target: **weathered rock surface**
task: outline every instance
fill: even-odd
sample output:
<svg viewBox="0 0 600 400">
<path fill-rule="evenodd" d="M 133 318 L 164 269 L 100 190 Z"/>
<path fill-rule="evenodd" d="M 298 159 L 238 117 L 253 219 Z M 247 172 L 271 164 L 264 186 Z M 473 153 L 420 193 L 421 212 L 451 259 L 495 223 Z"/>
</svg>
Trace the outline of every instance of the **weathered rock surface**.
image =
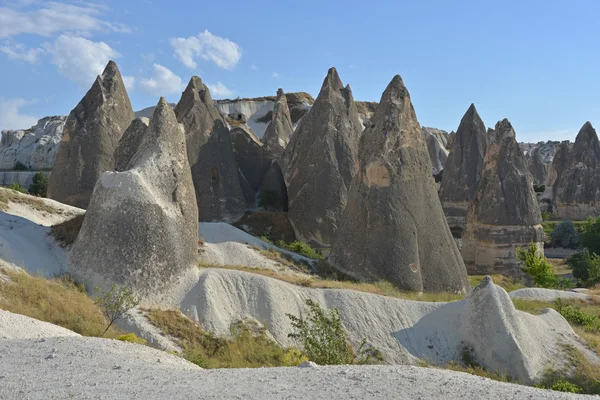
<svg viewBox="0 0 600 400">
<path fill-rule="evenodd" d="M 274 160 L 269 168 L 265 173 L 259 189 L 262 207 L 271 211 L 288 211 L 288 195 L 286 186 L 281 168 L 278 162 Z"/>
<path fill-rule="evenodd" d="M 97 285 L 105 289 L 109 283 L 125 284 L 133 288 L 147 299 L 156 298 L 187 269 L 196 265 L 198 254 L 198 217 L 193 184 L 186 153 L 185 139 L 172 110 L 162 98 L 157 107 L 136 153 L 131 160 L 125 172 L 105 172 L 97 182 L 81 230 L 72 250 L 70 265 L 70 272 L 79 279 L 92 287 Z"/>
<path fill-rule="evenodd" d="M 214 104 L 209 90 L 199 77 L 192 77 L 175 110 L 179 123 L 183 125 L 186 139 L 188 160 L 191 167 L 198 207 L 198 213 L 200 221 L 235 220 L 242 216 L 246 205 L 246 199 L 242 190 L 237 166 L 228 129 L 223 118 Z"/>
<path fill-rule="evenodd" d="M 447 142 L 447 133 L 448 132 L 433 128 L 422 127 L 422 133 L 426 142 L 430 159 L 432 166 L 432 173 L 435 177 L 443 170 L 449 153 L 445 146 Z"/>
<path fill-rule="evenodd" d="M 553 158 L 548 171 L 545 183 L 545 190 L 539 198 L 541 211 L 554 212 L 553 206 L 555 191 L 555 186 L 561 181 L 563 172 L 564 171 L 572 144 L 568 141 L 562 141 L 558 147 Z"/>
<path fill-rule="evenodd" d="M 445 215 L 451 230 L 455 236 L 461 237 L 466 225 L 467 208 L 475 196 L 483 170 L 484 158 L 487 144 L 486 129 L 473 103 L 471 105 L 461 120 L 454 138 L 454 144 L 448 156 L 444 169 L 444 175 L 441 183 L 439 195 Z"/>
<path fill-rule="evenodd" d="M 541 153 L 541 147 L 536 147 L 530 152 L 525 153 L 525 156 L 528 168 L 532 176 L 534 184 L 541 184 L 546 181 L 548 170 L 548 166 L 543 160 Z"/>
<path fill-rule="evenodd" d="M 577 220 L 584 220 L 591 216 L 598 216 L 600 212 L 600 144 L 596 132 L 591 123 L 586 122 L 579 132 L 572 149 L 568 154 L 561 177 L 555 181 L 553 209 L 562 219 Z"/>
<path fill-rule="evenodd" d="M 145 132 L 148 126 L 149 122 L 148 118 L 143 117 L 134 119 L 130 125 L 125 131 L 115 151 L 115 170 L 120 172 L 126 170 L 129 163 L 137 151 L 144 137 Z"/>
<path fill-rule="evenodd" d="M 466 270 L 445 218 L 437 195 L 426 145 L 407 90 L 398 74 L 388 86 L 371 121 L 371 126 L 365 130 L 361 139 L 359 154 L 359 169 L 352 182 L 347 204 L 328 260 L 337 268 L 361 280 L 370 281 L 387 280 L 400 289 L 419 291 L 442 291 L 465 292 L 468 287 Z"/>
<path fill-rule="evenodd" d="M 110 60 L 102 75 L 98 76 L 91 88 L 77 106 L 69 115 L 66 121 L 61 142 L 48 186 L 48 197 L 66 204 L 86 209 L 97 180 L 103 172 L 113 170 L 114 166 L 114 153 L 121 137 L 134 118 L 132 107 L 120 73 L 115 63 Z"/>
<path fill-rule="evenodd" d="M 274 106 L 271 121 L 265 131 L 262 141 L 271 151 L 276 159 L 280 160 L 288 144 L 293 133 L 293 127 L 289 108 L 287 103 L 287 99 L 282 89 L 279 89 L 277 93 L 277 100 Z"/>
<path fill-rule="evenodd" d="M 286 149 L 282 161 L 285 179 L 288 186 L 288 215 L 298 238 L 317 247 L 329 247 L 337 229 L 338 221 L 345 207 L 349 185 L 357 167 L 357 150 L 362 127 L 349 85 L 344 87 L 334 67 L 328 71 L 318 97 L 310 111 L 302 120 Z"/>
<path fill-rule="evenodd" d="M 40 119 L 37 124 L 29 129 L 19 130 L 5 130 L 1 132 L 0 149 L 0 169 L 5 170 L 12 170 L 19 163 L 32 170 L 51 170 L 54 164 L 56 156 L 62 136 L 66 116 L 53 116 Z"/>
<path fill-rule="evenodd" d="M 17 184 L 26 189 L 33 183 L 33 179 L 36 174 L 40 172 L 48 176 L 50 175 L 50 171 L 0 171 L 0 186 L 10 186 L 14 184 Z"/>
<path fill-rule="evenodd" d="M 516 257 L 517 247 L 526 247 L 533 241 L 542 252 L 544 239 L 541 214 L 533 187 L 533 182 L 525 161 L 524 156 L 515 139 L 515 132 L 508 120 L 504 119 L 496 124 L 495 129 L 490 129 L 487 134 L 488 140 L 483 172 L 476 195 L 468 210 L 466 231 L 463 236 L 462 247 L 463 258 L 470 274 L 501 274 L 518 277 L 522 276 L 520 261 Z"/>
</svg>

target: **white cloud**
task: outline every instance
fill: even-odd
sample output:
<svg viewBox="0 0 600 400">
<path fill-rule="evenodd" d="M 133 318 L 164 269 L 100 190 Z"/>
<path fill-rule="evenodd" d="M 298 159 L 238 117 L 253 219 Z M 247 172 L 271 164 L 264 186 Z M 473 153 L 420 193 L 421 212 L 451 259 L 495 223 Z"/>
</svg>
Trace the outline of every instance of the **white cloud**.
<svg viewBox="0 0 600 400">
<path fill-rule="evenodd" d="M 192 69 L 198 67 L 194 57 L 199 57 L 205 60 L 214 62 L 219 67 L 225 69 L 231 69 L 237 65 L 242 55 L 242 50 L 239 45 L 228 39 L 214 35 L 207 30 L 196 35 L 186 38 L 169 38 L 170 45 L 175 49 L 175 56 L 187 67 Z"/>
<path fill-rule="evenodd" d="M 44 50 L 40 48 L 32 48 L 26 49 L 23 45 L 18 43 L 14 44 L 6 42 L 3 46 L 0 46 L 0 51 L 6 54 L 10 60 L 19 60 L 27 62 L 31 64 L 37 63 L 39 56 L 44 53 Z"/>
<path fill-rule="evenodd" d="M 47 37 L 60 32 L 79 32 L 83 34 L 88 34 L 93 31 L 130 32 L 129 28 L 124 25 L 105 21 L 100 18 L 107 9 L 88 3 L 80 3 L 81 5 L 68 4 L 56 2 L 48 2 L 40 8 L 32 11 L 22 11 L 18 9 L 6 7 L 0 7 L 0 38 L 5 38 L 23 34 L 35 34 Z"/>
<path fill-rule="evenodd" d="M 152 76 L 151 78 L 142 78 L 139 83 L 139 87 L 145 92 L 154 96 L 166 96 L 182 92 L 184 89 L 184 85 L 181 78 L 175 74 L 170 69 L 158 64 L 154 64 Z"/>
<path fill-rule="evenodd" d="M 134 89 L 135 87 L 135 78 L 132 76 L 122 76 L 122 79 L 125 86 L 128 91 L 130 91 Z"/>
<path fill-rule="evenodd" d="M 121 55 L 104 42 L 96 42 L 80 37 L 61 35 L 51 44 L 46 42 L 43 46 L 52 56 L 52 62 L 57 68 L 62 75 L 84 87 L 88 87 L 92 85 L 97 75 L 101 74 L 109 60 L 119 57 Z"/>
<path fill-rule="evenodd" d="M 7 99 L 7 100 L 0 98 L 0 130 L 9 129 L 25 129 L 29 128 L 37 123 L 37 119 L 32 116 L 23 114 L 22 115 L 20 109 L 24 106 L 35 103 L 35 100 L 27 101 L 22 98 Z"/>
<path fill-rule="evenodd" d="M 232 96 L 234 92 L 228 88 L 219 81 L 215 85 L 207 84 L 207 86 L 209 89 L 212 96 L 217 97 L 223 97 Z"/>
<path fill-rule="evenodd" d="M 279 74 L 278 72 L 273 72 L 272 77 L 276 79 L 278 79 L 280 75 Z"/>
</svg>

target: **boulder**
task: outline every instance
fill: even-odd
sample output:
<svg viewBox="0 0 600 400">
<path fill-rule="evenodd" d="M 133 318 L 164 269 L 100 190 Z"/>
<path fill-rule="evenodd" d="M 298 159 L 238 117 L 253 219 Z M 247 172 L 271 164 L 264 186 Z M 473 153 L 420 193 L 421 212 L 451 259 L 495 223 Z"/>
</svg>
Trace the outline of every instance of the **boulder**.
<svg viewBox="0 0 600 400">
<path fill-rule="evenodd" d="M 190 81 L 175 109 L 177 119 L 184 129 L 186 139 L 188 160 L 191 167 L 198 207 L 198 213 L 200 221 L 226 221 L 235 220 L 242 216 L 246 206 L 246 201 L 241 185 L 237 166 L 228 129 L 223 118 L 214 104 L 207 87 L 198 76 L 193 76 Z"/>
<path fill-rule="evenodd" d="M 437 194 L 426 144 L 407 90 L 400 76 L 396 75 L 386 89 L 368 128 L 364 132 L 360 142 L 359 158 L 360 162 L 358 171 L 353 180 L 345 209 L 329 257 L 329 262 L 338 269 L 358 279 L 365 281 L 387 280 L 402 290 L 465 292 L 469 286 L 465 267 L 444 216 Z"/>
<path fill-rule="evenodd" d="M 462 118 L 453 140 L 454 142 L 445 164 L 443 177 L 440 188 L 439 196 L 447 220 L 451 230 L 456 237 L 461 237 L 466 225 L 466 218 L 468 206 L 475 196 L 482 172 L 487 143 L 486 128 L 477 111 L 475 105 L 472 104 Z"/>
<path fill-rule="evenodd" d="M 114 166 L 114 153 L 121 137 L 133 119 L 134 115 L 128 95 L 120 73 L 115 63 L 110 60 L 102 75 L 98 76 L 91 88 L 68 117 L 65 124 L 62 138 L 48 183 L 48 197 L 63 203 L 82 208 L 86 208 L 97 180 L 103 172 L 113 170 Z"/>
<path fill-rule="evenodd" d="M 134 119 L 123 135 L 115 151 L 115 170 L 120 172 L 127 170 L 130 161 L 137 151 L 144 137 L 145 132 L 149 123 L 149 119 L 143 117 Z"/>
<path fill-rule="evenodd" d="M 586 122 L 579 132 L 572 148 L 567 157 L 563 172 L 554 185 L 554 196 L 553 209 L 562 219 L 575 220 L 584 220 L 590 217 L 597 217 L 600 213 L 600 144 L 596 132 L 591 123 Z"/>
<path fill-rule="evenodd" d="M 195 268 L 198 255 L 198 225 L 197 210 L 192 179 L 186 153 L 185 139 L 172 110 L 165 100 L 161 98 L 137 151 L 130 161 L 128 170 L 121 172 L 106 172 L 101 175 L 96 185 L 78 237 L 72 249 L 70 264 L 70 272 L 81 281 L 91 287 L 98 286 L 105 289 L 111 283 L 127 285 L 148 300 L 157 298 L 189 268 Z"/>
<path fill-rule="evenodd" d="M 288 188 L 289 218 L 299 240 L 306 242 L 316 247 L 329 247 L 337 229 L 338 221 L 346 205 L 348 189 L 353 176 L 356 172 L 358 143 L 362 129 L 350 87 L 344 87 L 335 68 L 331 68 L 328 72 L 319 94 L 312 108 L 301 120 L 282 158 L 284 177 Z"/>
<path fill-rule="evenodd" d="M 516 141 L 514 130 L 508 119 L 496 123 L 495 129 L 488 130 L 488 141 L 483 172 L 475 197 L 468 209 L 466 230 L 462 242 L 462 254 L 469 274 L 500 274 L 517 277 L 522 277 L 521 263 L 516 257 L 517 247 L 526 247 L 532 242 L 538 246 L 539 250 L 543 251 L 544 234 L 540 209 L 533 188 L 533 180 L 525 162 L 524 156 Z"/>
<path fill-rule="evenodd" d="M 294 131 L 286 96 L 281 88 L 277 91 L 277 100 L 274 105 L 271 122 L 266 129 L 261 141 L 269 148 L 276 159 L 280 160 Z"/>
</svg>

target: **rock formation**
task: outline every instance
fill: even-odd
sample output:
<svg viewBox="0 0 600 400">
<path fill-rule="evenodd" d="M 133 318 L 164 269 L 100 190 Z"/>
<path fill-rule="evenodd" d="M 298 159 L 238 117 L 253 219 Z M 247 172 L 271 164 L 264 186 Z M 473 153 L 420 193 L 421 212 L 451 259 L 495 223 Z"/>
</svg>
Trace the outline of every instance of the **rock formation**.
<svg viewBox="0 0 600 400">
<path fill-rule="evenodd" d="M 445 147 L 446 140 L 444 134 L 448 135 L 446 132 L 433 128 L 422 127 L 422 133 L 426 142 L 430 159 L 432 166 L 432 174 L 435 176 L 439 175 L 444 168 L 448 155 L 448 151 Z"/>
<path fill-rule="evenodd" d="M 237 167 L 232 147 L 231 139 L 223 118 L 213 103 L 209 90 L 198 77 L 193 76 L 176 107 L 175 112 L 179 123 L 183 125 L 186 138 L 188 159 L 191 167 L 196 194 L 200 221 L 235 220 L 244 213 L 246 201 L 241 186 Z"/>
<path fill-rule="evenodd" d="M 185 139 L 172 110 L 165 100 L 161 98 L 137 151 L 130 161 L 126 171 L 102 173 L 96 185 L 81 230 L 72 250 L 70 272 L 79 279 L 89 285 L 98 285 L 103 288 L 112 283 L 128 285 L 147 298 L 158 296 L 188 268 L 197 264 L 198 222 L 196 202 L 190 169 L 187 159 Z"/>
<path fill-rule="evenodd" d="M 521 264 L 516 257 L 517 247 L 526 247 L 533 241 L 542 251 L 544 239 L 541 214 L 533 187 L 532 177 L 527 168 L 523 154 L 515 139 L 515 132 L 508 119 L 496 123 L 495 129 L 487 131 L 488 141 L 483 172 L 475 197 L 468 210 L 466 231 L 463 236 L 462 247 L 463 258 L 470 274 L 501 274 L 511 276 L 522 276 Z"/>
<path fill-rule="evenodd" d="M 572 149 L 568 155 L 561 175 L 556 181 L 554 187 L 554 196 L 553 209 L 562 219 L 577 220 L 584 220 L 591 216 L 598 216 L 600 212 L 600 144 L 596 132 L 591 123 L 586 122 L 578 133 Z"/>
<path fill-rule="evenodd" d="M 98 76 L 91 88 L 76 107 L 68 116 L 48 186 L 48 197 L 67 204 L 86 209 L 97 180 L 103 172 L 112 170 L 114 166 L 114 153 L 122 135 L 133 119 L 134 115 L 128 95 L 120 73 L 115 63 L 110 60 L 102 75 Z"/>
<path fill-rule="evenodd" d="M 555 190 L 556 185 L 561 181 L 563 172 L 565 168 L 571 147 L 571 143 L 568 141 L 563 141 L 558 147 L 550 165 L 545 182 L 545 189 L 539 199 L 540 201 L 540 208 L 542 212 L 554 212 L 553 206 Z"/>
<path fill-rule="evenodd" d="M 270 123 L 265 131 L 262 141 L 271 151 L 276 159 L 280 159 L 288 144 L 293 133 L 293 127 L 289 109 L 286 97 L 282 89 L 278 89 L 276 102 L 273 109 L 272 118 Z"/>
<path fill-rule="evenodd" d="M 378 107 L 360 141 L 359 160 L 359 169 L 352 182 L 347 204 L 329 256 L 330 263 L 338 269 L 360 280 L 371 281 L 385 280 L 404 290 L 465 292 L 468 287 L 466 270 L 445 218 L 437 195 L 426 145 L 407 90 L 400 77 L 396 75 L 384 92 Z"/>
<path fill-rule="evenodd" d="M 130 161 L 137 151 L 144 137 L 145 132 L 149 123 L 149 119 L 143 117 L 134 119 L 130 125 L 125 131 L 115 151 L 115 170 L 120 172 L 126 170 Z"/>
<path fill-rule="evenodd" d="M 348 188 L 357 167 L 357 150 L 362 127 L 349 85 L 344 87 L 334 67 L 328 72 L 316 101 L 308 114 L 304 116 L 286 149 L 282 161 L 284 169 L 284 177 L 288 186 L 289 218 L 299 239 L 317 247 L 329 247 L 337 229 L 337 225 L 346 203 Z"/>
<path fill-rule="evenodd" d="M 66 117 L 62 116 L 53 116 L 40 119 L 37 124 L 29 129 L 19 130 L 5 130 L 1 132 L 0 151 L 0 169 L 5 170 L 9 170 L 14 169 L 17 163 L 33 171 L 46 170 L 51 170 L 54 164 L 56 156 L 63 133 Z"/>
<path fill-rule="evenodd" d="M 548 166 L 543 162 L 542 157 L 540 152 L 541 148 L 539 146 L 534 148 L 531 152 L 526 154 L 526 159 L 528 168 L 532 176 L 534 184 L 543 184 L 546 180 L 547 175 L 548 171 Z"/>
<path fill-rule="evenodd" d="M 449 154 L 445 165 L 443 178 L 441 183 L 439 195 L 445 215 L 451 230 L 456 237 L 461 237 L 466 225 L 466 218 L 468 206 L 475 196 L 482 173 L 487 142 L 485 126 L 478 113 L 473 103 L 471 105 L 461 120 L 454 138 L 454 144 Z"/>
</svg>

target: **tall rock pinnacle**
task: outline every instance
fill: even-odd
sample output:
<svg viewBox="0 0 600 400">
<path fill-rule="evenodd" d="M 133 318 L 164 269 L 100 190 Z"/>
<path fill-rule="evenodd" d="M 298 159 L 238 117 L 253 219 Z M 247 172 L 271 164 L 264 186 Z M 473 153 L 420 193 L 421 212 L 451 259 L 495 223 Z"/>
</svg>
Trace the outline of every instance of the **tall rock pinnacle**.
<svg viewBox="0 0 600 400">
<path fill-rule="evenodd" d="M 495 129 L 488 130 L 488 143 L 484 163 L 484 169 L 475 197 L 468 210 L 466 231 L 463 236 L 462 254 L 469 274 L 488 274 L 499 273 L 511 276 L 521 276 L 520 263 L 516 257 L 516 247 L 526 247 L 533 241 L 539 248 L 543 249 L 544 236 L 540 209 L 533 188 L 533 179 L 527 167 L 523 153 L 517 143 L 514 129 L 508 120 L 504 119 L 496 124 Z"/>
<path fill-rule="evenodd" d="M 266 129 L 262 139 L 262 141 L 271 151 L 275 159 L 280 160 L 288 144 L 293 133 L 293 127 L 289 109 L 286 97 L 282 89 L 279 89 L 277 93 L 277 99 L 273 109 L 272 120 Z"/>
<path fill-rule="evenodd" d="M 331 67 L 325 79 L 320 92 L 310 111 L 304 116 L 286 149 L 282 160 L 285 180 L 288 185 L 289 219 L 299 239 L 318 247 L 329 247 L 337 229 L 338 221 L 346 204 L 348 188 L 357 167 L 357 149 L 362 127 L 350 87 L 344 87 L 335 69 Z"/>
<path fill-rule="evenodd" d="M 133 119 L 134 115 L 128 95 L 119 70 L 114 62 L 110 60 L 102 75 L 98 76 L 90 89 L 76 107 L 69 115 L 66 122 L 62 139 L 48 184 L 48 197 L 58 201 L 78 207 L 86 208 L 97 180 L 102 172 L 114 170 L 114 153 L 121 137 Z"/>
<path fill-rule="evenodd" d="M 460 237 L 466 226 L 466 217 L 468 206 L 475 196 L 482 173 L 487 143 L 486 128 L 473 103 L 462 118 L 454 138 L 454 142 L 445 164 L 443 177 L 440 188 L 439 196 L 449 225 L 455 236 Z"/>
<path fill-rule="evenodd" d="M 400 76 L 396 75 L 386 89 L 368 127 L 364 132 L 360 142 L 359 159 L 359 169 L 352 182 L 347 204 L 328 260 L 338 269 L 362 280 L 370 281 L 387 280 L 400 289 L 419 291 L 442 291 L 465 292 L 468 287 L 466 271 L 457 247 L 444 216 L 437 194 L 427 147 L 408 92 Z"/>
</svg>

